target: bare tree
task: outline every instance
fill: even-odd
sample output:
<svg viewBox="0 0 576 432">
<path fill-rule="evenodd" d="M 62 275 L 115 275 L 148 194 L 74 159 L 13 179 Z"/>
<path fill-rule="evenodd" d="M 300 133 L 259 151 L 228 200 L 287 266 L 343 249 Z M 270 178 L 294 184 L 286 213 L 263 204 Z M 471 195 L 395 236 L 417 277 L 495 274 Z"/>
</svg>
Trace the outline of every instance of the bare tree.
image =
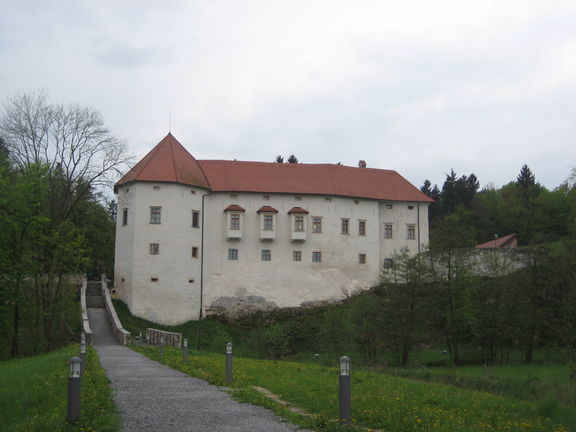
<svg viewBox="0 0 576 432">
<path fill-rule="evenodd" d="M 99 187 L 111 185 L 120 173 L 127 168 L 133 158 L 128 154 L 125 142 L 113 136 L 106 126 L 100 113 L 94 108 L 75 105 L 55 105 L 48 102 L 46 92 L 33 92 L 29 93 L 19 93 L 7 99 L 3 112 L 0 116 L 0 133 L 4 139 L 14 165 L 23 170 L 31 164 L 46 164 L 53 179 L 58 179 L 59 201 L 62 216 L 66 218 L 77 203 L 91 191 Z"/>
</svg>

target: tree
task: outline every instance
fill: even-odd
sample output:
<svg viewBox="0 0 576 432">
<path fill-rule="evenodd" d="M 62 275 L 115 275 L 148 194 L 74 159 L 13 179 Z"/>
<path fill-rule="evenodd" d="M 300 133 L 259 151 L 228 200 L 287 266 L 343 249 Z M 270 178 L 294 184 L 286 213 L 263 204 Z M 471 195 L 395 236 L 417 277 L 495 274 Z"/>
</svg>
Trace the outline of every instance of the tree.
<svg viewBox="0 0 576 432">
<path fill-rule="evenodd" d="M 28 94 L 24 93 L 8 99 L 0 119 L 0 133 L 10 162 L 0 170 L 0 188 L 4 199 L 0 199 L 0 222 L 3 226 L 2 243 L 9 253 L 0 257 L 0 262 L 4 294 L 2 300 L 5 312 L 11 315 L 11 329 L 4 329 L 11 342 L 11 356 L 33 353 L 51 349 L 63 342 L 62 336 L 71 330 L 68 313 L 78 316 L 74 302 L 74 291 L 68 282 L 68 275 L 85 272 L 91 260 L 102 267 L 111 259 L 112 225 L 94 189 L 111 183 L 119 172 L 130 160 L 123 142 L 112 136 L 96 110 L 75 105 L 68 106 L 48 104 L 45 93 Z M 35 345 L 31 350 L 20 342 L 32 340 Z M 34 338 L 25 337 L 24 331 L 34 331 Z"/>
<path fill-rule="evenodd" d="M 521 188 L 526 189 L 539 185 L 535 180 L 535 176 L 530 169 L 525 163 L 521 168 L 519 175 L 517 177 L 516 181 Z"/>
<path fill-rule="evenodd" d="M 7 100 L 0 121 L 0 133 L 3 137 L 12 162 L 22 171 L 31 164 L 46 164 L 51 178 L 51 215 L 67 219 L 74 207 L 92 189 L 113 184 L 114 180 L 128 165 L 132 161 L 124 142 L 113 136 L 105 126 L 101 114 L 93 108 L 74 105 L 67 106 L 50 104 L 44 91 L 39 93 L 19 93 Z"/>
<path fill-rule="evenodd" d="M 284 163 L 284 160 L 283 156 L 279 155 L 277 157 L 276 155 L 275 163 Z"/>
<path fill-rule="evenodd" d="M 287 162 L 292 164 L 296 164 L 298 163 L 298 159 L 292 154 L 292 156 L 291 154 L 287 160 Z"/>
</svg>

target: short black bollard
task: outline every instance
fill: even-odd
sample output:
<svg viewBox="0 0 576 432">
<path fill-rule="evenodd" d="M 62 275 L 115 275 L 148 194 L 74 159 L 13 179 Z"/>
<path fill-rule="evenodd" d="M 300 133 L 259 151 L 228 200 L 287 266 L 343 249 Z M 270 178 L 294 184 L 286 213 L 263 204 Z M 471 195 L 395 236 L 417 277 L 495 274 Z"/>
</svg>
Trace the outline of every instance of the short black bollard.
<svg viewBox="0 0 576 432">
<path fill-rule="evenodd" d="M 162 362 L 164 359 L 164 344 L 165 342 L 164 337 L 165 336 L 161 335 L 160 340 L 160 358 Z"/>
<path fill-rule="evenodd" d="M 80 416 L 80 406 L 81 368 L 81 359 L 78 357 L 72 357 L 70 360 L 70 374 L 68 384 L 68 400 L 67 421 L 70 423 L 78 421 Z"/>
<path fill-rule="evenodd" d="M 351 424 L 351 387 L 350 364 L 351 362 L 349 357 L 344 356 L 339 359 L 340 363 L 339 388 L 339 422 L 344 425 Z"/>
<path fill-rule="evenodd" d="M 188 362 L 189 349 L 188 346 L 188 340 L 186 337 L 183 342 L 183 362 L 186 363 Z"/>
<path fill-rule="evenodd" d="M 233 374 L 232 353 L 232 344 L 233 343 L 229 342 L 226 345 L 226 380 L 228 384 L 234 383 L 233 382 Z"/>
<path fill-rule="evenodd" d="M 86 367 L 86 343 L 85 334 L 81 332 L 80 352 L 81 367 L 80 371 L 81 375 L 83 375 Z"/>
</svg>

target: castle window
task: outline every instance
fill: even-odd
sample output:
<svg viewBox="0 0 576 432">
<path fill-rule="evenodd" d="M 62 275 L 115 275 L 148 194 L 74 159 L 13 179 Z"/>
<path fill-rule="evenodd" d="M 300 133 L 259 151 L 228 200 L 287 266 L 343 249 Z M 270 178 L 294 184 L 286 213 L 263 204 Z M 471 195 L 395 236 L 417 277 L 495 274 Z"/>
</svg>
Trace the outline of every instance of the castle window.
<svg viewBox="0 0 576 432">
<path fill-rule="evenodd" d="M 198 247 L 192 247 L 192 258 L 198 258 Z"/>
<path fill-rule="evenodd" d="M 295 216 L 294 219 L 294 231 L 297 232 L 304 232 L 304 216 Z"/>
<path fill-rule="evenodd" d="M 407 239 L 411 240 L 415 240 L 416 238 L 416 229 L 415 225 L 411 224 L 408 224 L 407 227 Z"/>
<path fill-rule="evenodd" d="M 159 243 L 150 243 L 149 247 L 149 251 L 150 255 L 159 255 Z"/>
<path fill-rule="evenodd" d="M 127 225 L 128 219 L 128 209 L 123 209 L 122 218 L 122 225 L 125 226 Z"/>
<path fill-rule="evenodd" d="M 393 225 L 391 224 L 385 224 L 384 227 L 384 238 L 387 239 L 392 239 L 393 237 Z"/>
<path fill-rule="evenodd" d="M 301 251 L 293 251 L 292 255 L 293 257 L 293 261 L 300 262 L 301 260 L 302 254 L 301 256 Z"/>
<path fill-rule="evenodd" d="M 161 207 L 151 207 L 150 210 L 150 224 L 160 224 L 161 222 Z"/>
<path fill-rule="evenodd" d="M 320 217 L 313 217 L 312 220 L 312 232 L 315 233 L 321 233 L 322 231 L 322 218 Z"/>
<path fill-rule="evenodd" d="M 234 249 L 228 249 L 228 260 L 238 260 L 238 249 L 232 248 Z"/>
<path fill-rule="evenodd" d="M 271 261 L 271 251 L 267 249 L 263 249 L 261 252 L 261 260 L 264 261 Z"/>
<path fill-rule="evenodd" d="M 312 262 L 316 262 L 320 263 L 321 261 L 321 252 L 319 251 L 316 251 L 312 252 Z"/>
<path fill-rule="evenodd" d="M 192 211 L 192 227 L 197 228 L 199 228 L 200 222 L 200 213 L 197 211 Z"/>
<path fill-rule="evenodd" d="M 230 230 L 240 230 L 240 214 L 238 213 L 231 213 L 230 216 Z"/>
<path fill-rule="evenodd" d="M 362 264 L 366 264 L 366 254 L 359 254 L 359 263 Z"/>
<path fill-rule="evenodd" d="M 349 219 L 343 218 L 341 220 L 341 234 L 346 235 L 350 234 L 349 233 Z"/>
<path fill-rule="evenodd" d="M 366 234 L 366 221 L 362 220 L 359 220 L 358 223 L 358 235 L 361 236 L 365 236 Z"/>
<path fill-rule="evenodd" d="M 273 215 L 271 214 L 266 214 L 264 215 L 263 216 L 263 230 L 266 231 L 273 231 L 274 228 L 273 223 Z"/>
</svg>

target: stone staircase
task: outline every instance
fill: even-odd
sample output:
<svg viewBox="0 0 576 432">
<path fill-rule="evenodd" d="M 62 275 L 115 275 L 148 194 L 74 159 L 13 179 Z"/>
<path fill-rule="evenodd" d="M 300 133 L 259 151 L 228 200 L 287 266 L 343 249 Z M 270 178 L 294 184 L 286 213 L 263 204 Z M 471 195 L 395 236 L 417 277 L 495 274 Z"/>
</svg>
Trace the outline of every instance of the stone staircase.
<svg viewBox="0 0 576 432">
<path fill-rule="evenodd" d="M 104 308 L 105 306 L 104 298 L 101 293 L 101 282 L 97 281 L 90 281 L 87 283 L 86 302 L 86 306 L 89 308 Z"/>
</svg>

